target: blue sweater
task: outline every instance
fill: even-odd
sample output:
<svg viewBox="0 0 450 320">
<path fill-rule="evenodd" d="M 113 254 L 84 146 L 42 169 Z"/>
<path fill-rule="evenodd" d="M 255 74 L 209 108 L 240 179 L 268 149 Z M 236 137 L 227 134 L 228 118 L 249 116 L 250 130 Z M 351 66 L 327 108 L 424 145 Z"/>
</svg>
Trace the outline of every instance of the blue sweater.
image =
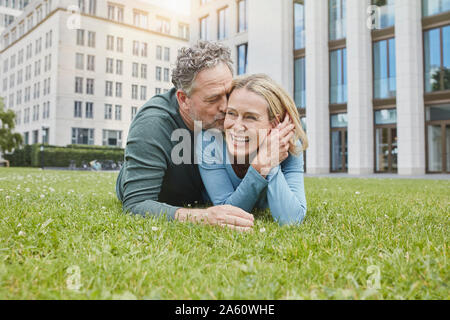
<svg viewBox="0 0 450 320">
<path fill-rule="evenodd" d="M 262 177 L 251 165 L 244 178 L 240 179 L 233 170 L 225 142 L 220 133 L 213 134 L 209 131 L 205 131 L 197 136 L 196 151 L 196 158 L 198 162 L 201 177 L 211 201 L 215 205 L 229 204 L 240 208 L 248 212 L 255 208 L 264 209 L 269 208 L 273 217 L 280 225 L 291 224 L 300 224 L 303 220 L 307 211 L 303 177 L 303 155 L 295 156 L 291 154 L 278 166 L 272 169 L 266 178 Z"/>
</svg>

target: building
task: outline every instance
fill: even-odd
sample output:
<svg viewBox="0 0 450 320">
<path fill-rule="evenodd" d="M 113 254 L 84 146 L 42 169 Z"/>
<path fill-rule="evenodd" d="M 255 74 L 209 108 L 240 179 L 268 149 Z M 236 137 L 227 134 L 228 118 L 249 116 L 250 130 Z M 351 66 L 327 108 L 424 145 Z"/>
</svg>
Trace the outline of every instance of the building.
<svg viewBox="0 0 450 320">
<path fill-rule="evenodd" d="M 6 27 L 13 23 L 16 17 L 21 15 L 26 5 L 28 4 L 29 0 L 0 0 L 0 35 Z"/>
<path fill-rule="evenodd" d="M 346 172 L 357 175 L 392 172 L 402 175 L 450 172 L 450 0 L 388 0 L 384 1 L 364 0 L 191 0 L 192 7 L 191 28 L 191 41 L 202 39 L 223 41 L 231 47 L 237 73 L 266 73 L 292 93 L 300 112 L 311 145 L 306 152 L 306 171 L 315 174 L 334 172 Z"/>
<path fill-rule="evenodd" d="M 130 0 L 99 1 L 95 0 L 35 0 L 28 4 L 21 15 L 8 25 L 1 35 L 0 58 L 0 94 L 6 106 L 16 112 L 17 131 L 23 134 L 25 143 L 48 143 L 52 145 L 85 144 L 124 147 L 131 121 L 138 109 L 154 94 L 166 91 L 171 88 L 170 73 L 179 48 L 188 44 L 189 32 L 189 17 L 175 16 L 172 12 L 149 4 L 144 1 Z"/>
</svg>

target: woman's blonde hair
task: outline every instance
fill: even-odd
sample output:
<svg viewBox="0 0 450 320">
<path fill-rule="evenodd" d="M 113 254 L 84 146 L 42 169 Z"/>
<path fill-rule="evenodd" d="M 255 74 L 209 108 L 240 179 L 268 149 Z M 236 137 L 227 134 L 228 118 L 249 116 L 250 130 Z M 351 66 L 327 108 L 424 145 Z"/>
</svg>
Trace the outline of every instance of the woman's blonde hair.
<svg viewBox="0 0 450 320">
<path fill-rule="evenodd" d="M 297 155 L 302 151 L 306 150 L 308 146 L 308 140 L 300 122 L 300 117 L 295 102 L 284 89 L 268 76 L 264 74 L 255 74 L 253 75 L 242 76 L 233 80 L 232 86 L 230 94 L 235 90 L 243 88 L 260 96 L 267 102 L 268 106 L 269 121 L 274 121 L 275 119 L 281 123 L 288 113 L 295 127 L 295 132 L 293 137 L 290 142 L 290 153 Z M 296 143 L 300 138 L 302 145 L 301 151 L 296 145 Z"/>
</svg>

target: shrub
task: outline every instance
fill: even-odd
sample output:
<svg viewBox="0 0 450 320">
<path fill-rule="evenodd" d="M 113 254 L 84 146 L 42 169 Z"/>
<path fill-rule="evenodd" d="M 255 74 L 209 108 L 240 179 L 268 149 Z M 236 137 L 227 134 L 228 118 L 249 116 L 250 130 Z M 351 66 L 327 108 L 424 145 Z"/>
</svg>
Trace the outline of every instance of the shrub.
<svg viewBox="0 0 450 320">
<path fill-rule="evenodd" d="M 43 153 L 40 151 L 41 145 L 37 144 L 33 145 L 28 145 L 21 149 L 17 149 L 11 154 L 5 156 L 5 159 L 9 160 L 11 166 L 32 167 L 40 167 L 43 159 L 45 167 L 68 167 L 73 159 L 76 165 L 79 168 L 83 162 L 89 162 L 93 160 L 112 160 L 116 162 L 123 161 L 124 155 L 124 150 L 119 148 L 113 148 L 93 146 L 86 147 L 84 146 L 80 147 L 75 145 L 64 147 L 45 145 Z"/>
</svg>

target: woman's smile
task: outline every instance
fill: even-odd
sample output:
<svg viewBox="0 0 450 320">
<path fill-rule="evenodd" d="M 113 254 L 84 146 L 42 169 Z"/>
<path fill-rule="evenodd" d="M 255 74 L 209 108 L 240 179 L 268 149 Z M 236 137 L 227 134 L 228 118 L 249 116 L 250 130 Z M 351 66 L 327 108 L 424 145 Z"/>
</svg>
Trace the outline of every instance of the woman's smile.
<svg viewBox="0 0 450 320">
<path fill-rule="evenodd" d="M 224 124 L 228 150 L 233 156 L 238 157 L 247 156 L 256 152 L 259 146 L 264 140 L 271 128 L 268 115 L 268 106 L 264 98 L 244 88 L 233 91 L 230 96 Z"/>
</svg>

